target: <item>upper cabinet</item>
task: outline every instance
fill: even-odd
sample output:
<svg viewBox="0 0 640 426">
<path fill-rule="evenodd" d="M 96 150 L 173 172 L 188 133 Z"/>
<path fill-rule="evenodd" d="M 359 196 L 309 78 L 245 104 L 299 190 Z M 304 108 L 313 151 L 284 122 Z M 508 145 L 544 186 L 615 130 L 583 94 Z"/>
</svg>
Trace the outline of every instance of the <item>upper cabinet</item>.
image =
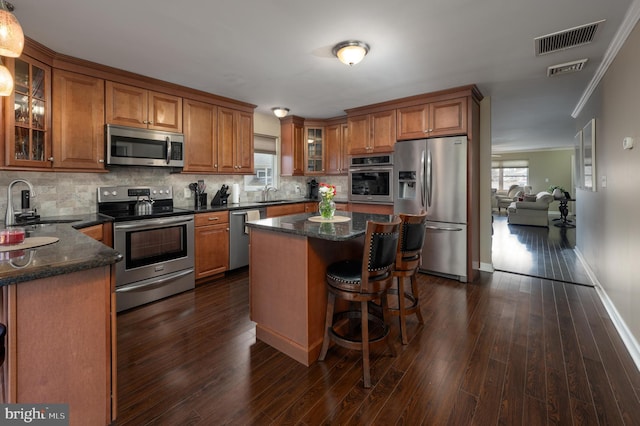
<svg viewBox="0 0 640 426">
<path fill-rule="evenodd" d="M 210 173 L 218 171 L 217 127 L 217 120 L 218 108 L 214 105 L 187 99 L 184 99 L 184 114 L 185 157 L 184 172 L 197 172 Z"/>
<path fill-rule="evenodd" d="M 324 166 L 325 162 L 324 135 L 324 127 L 317 127 L 305 127 L 305 139 L 304 143 L 305 149 L 305 175 L 319 175 L 324 174 L 325 170 Z"/>
<path fill-rule="evenodd" d="M 182 98 L 170 95 L 147 90 L 114 82 L 106 81 L 106 123 L 112 124 L 174 132 L 182 132 Z"/>
<path fill-rule="evenodd" d="M 348 125 L 344 122 L 327 124 L 325 132 L 326 150 L 326 164 L 325 168 L 326 174 L 347 174 L 348 170 Z"/>
<path fill-rule="evenodd" d="M 7 60 L 8 67 L 14 69 L 14 94 L 6 99 L 4 116 L 6 155 L 5 162 L 7 166 L 51 168 L 51 69 L 48 65 L 24 55 L 14 60 Z"/>
<path fill-rule="evenodd" d="M 349 145 L 349 154 L 362 154 L 382 152 L 392 152 L 396 138 L 396 109 L 360 115 L 351 116 L 347 117 Z"/>
<path fill-rule="evenodd" d="M 304 119 L 296 116 L 289 116 L 281 119 L 281 167 L 280 172 L 282 176 L 300 176 L 304 175 Z"/>
<path fill-rule="evenodd" d="M 418 139 L 427 137 L 448 136 L 463 134 L 467 132 L 467 97 L 421 104 L 397 109 L 397 139 L 401 140 Z"/>
<path fill-rule="evenodd" d="M 98 78 L 56 69 L 53 73 L 53 113 L 52 140 L 53 150 L 52 161 L 55 168 L 104 170 L 105 141 L 104 136 L 104 80 Z"/>
<path fill-rule="evenodd" d="M 218 171 L 221 173 L 233 173 L 250 174 L 254 172 L 253 155 L 253 114 L 248 112 L 219 107 L 218 110 Z"/>
</svg>

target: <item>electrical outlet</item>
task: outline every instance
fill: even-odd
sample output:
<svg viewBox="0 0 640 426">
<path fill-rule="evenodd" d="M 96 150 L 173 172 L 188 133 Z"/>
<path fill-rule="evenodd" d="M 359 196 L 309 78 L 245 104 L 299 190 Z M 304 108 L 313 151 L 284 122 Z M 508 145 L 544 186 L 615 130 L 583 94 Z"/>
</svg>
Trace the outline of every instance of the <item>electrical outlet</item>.
<svg viewBox="0 0 640 426">
<path fill-rule="evenodd" d="M 190 189 L 186 188 L 184 188 L 184 198 L 186 199 L 191 198 L 191 195 L 192 191 Z"/>
</svg>

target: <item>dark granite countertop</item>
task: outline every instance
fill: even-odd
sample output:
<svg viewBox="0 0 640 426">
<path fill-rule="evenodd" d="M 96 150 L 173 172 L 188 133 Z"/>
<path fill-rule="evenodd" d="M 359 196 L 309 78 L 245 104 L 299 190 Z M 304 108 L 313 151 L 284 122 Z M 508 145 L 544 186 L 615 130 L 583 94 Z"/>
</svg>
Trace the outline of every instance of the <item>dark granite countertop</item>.
<svg viewBox="0 0 640 426">
<path fill-rule="evenodd" d="M 292 204 L 312 202 L 319 202 L 319 200 L 315 200 L 304 198 L 296 198 L 298 199 L 274 200 L 266 202 L 243 202 L 235 204 L 230 203 L 222 206 L 213 206 L 209 205 L 195 209 L 193 204 L 184 205 L 186 204 L 175 205 L 175 207 L 187 210 L 191 210 L 195 213 L 200 213 L 224 211 L 242 210 L 264 208 L 271 206 L 287 204 Z M 335 199 L 335 203 L 348 203 L 348 199 Z"/>
<path fill-rule="evenodd" d="M 346 216 L 352 219 L 345 222 L 313 222 L 307 219 L 313 216 L 318 216 L 318 213 L 306 213 L 263 219 L 255 221 L 247 222 L 248 227 L 253 228 L 298 235 L 335 241 L 343 241 L 362 236 L 366 233 L 366 222 L 370 220 L 381 222 L 387 222 L 393 219 L 391 215 L 372 214 L 340 211 L 336 213 L 336 216 Z"/>
<path fill-rule="evenodd" d="M 56 243 L 34 248 L 7 252 L 0 252 L 0 286 L 19 283 L 59 275 L 90 269 L 115 263 L 122 259 L 118 252 L 96 240 L 81 233 L 77 229 L 107 222 L 112 220 L 99 214 L 89 214 L 77 216 L 65 216 L 40 218 L 47 223 L 28 225 L 17 225 L 25 228 L 28 237 L 44 237 L 48 236 L 60 238 Z M 65 223 L 50 223 L 54 221 L 72 221 Z"/>
</svg>

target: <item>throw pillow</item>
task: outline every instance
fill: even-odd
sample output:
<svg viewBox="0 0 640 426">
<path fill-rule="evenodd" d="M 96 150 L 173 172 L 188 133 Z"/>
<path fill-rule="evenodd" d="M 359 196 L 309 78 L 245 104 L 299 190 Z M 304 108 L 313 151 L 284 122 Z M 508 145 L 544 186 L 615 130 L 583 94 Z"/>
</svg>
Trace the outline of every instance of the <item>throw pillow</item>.
<svg viewBox="0 0 640 426">
<path fill-rule="evenodd" d="M 531 195 L 525 194 L 524 197 L 524 201 L 529 202 L 536 202 L 537 198 L 537 196 L 535 195 Z"/>
</svg>

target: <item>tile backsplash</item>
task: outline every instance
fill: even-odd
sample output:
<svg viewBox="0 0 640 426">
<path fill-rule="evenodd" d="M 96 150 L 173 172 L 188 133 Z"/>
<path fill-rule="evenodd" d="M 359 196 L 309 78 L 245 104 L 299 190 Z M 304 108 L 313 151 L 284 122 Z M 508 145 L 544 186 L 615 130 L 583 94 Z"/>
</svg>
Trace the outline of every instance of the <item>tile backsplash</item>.
<svg viewBox="0 0 640 426">
<path fill-rule="evenodd" d="M 239 184 L 241 189 L 240 202 L 260 200 L 261 193 L 255 191 L 245 192 L 243 175 L 203 175 L 171 173 L 166 169 L 159 169 L 139 167 L 113 168 L 109 173 L 81 173 L 6 171 L 0 172 L 0 207 L 3 216 L 7 205 L 7 188 L 10 182 L 16 179 L 28 180 L 34 187 L 35 196 L 31 201 L 32 208 L 36 208 L 42 217 L 94 213 L 97 209 L 97 188 L 103 186 L 140 185 L 151 185 L 168 184 L 173 186 L 175 205 L 186 206 L 193 202 L 192 198 L 185 200 L 183 188 L 188 188 L 188 184 L 202 178 L 206 184 L 209 202 L 217 190 L 224 184 L 231 186 L 235 183 Z M 307 177 L 280 177 L 278 192 L 270 196 L 275 199 L 292 199 L 305 197 Z M 316 180 L 333 184 L 347 190 L 347 176 L 332 176 L 330 177 L 316 177 Z M 15 185 L 12 192 L 14 208 L 18 212 L 20 208 L 20 191 L 28 186 L 19 183 Z"/>
</svg>

